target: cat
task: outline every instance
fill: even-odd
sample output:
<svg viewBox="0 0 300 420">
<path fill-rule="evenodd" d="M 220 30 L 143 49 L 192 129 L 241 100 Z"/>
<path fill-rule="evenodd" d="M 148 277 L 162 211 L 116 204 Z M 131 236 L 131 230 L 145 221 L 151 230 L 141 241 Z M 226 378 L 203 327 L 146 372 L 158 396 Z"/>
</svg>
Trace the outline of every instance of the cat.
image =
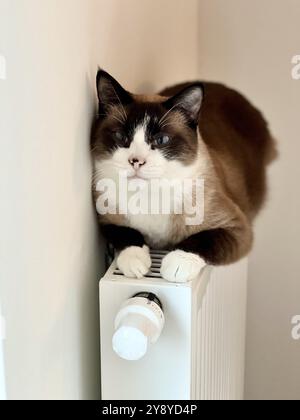
<svg viewBox="0 0 300 420">
<path fill-rule="evenodd" d="M 108 73 L 100 69 L 97 75 L 97 89 L 99 101 L 99 112 L 92 131 L 92 153 L 94 165 L 93 190 L 96 203 L 101 194 L 96 185 L 103 179 L 117 180 L 118 175 L 122 170 L 128 178 L 141 179 L 145 182 L 160 178 L 186 180 L 204 179 L 204 217 L 200 224 L 185 224 L 185 214 L 122 214 L 118 212 L 99 215 L 100 225 L 104 236 L 118 252 L 117 265 L 126 276 L 141 278 L 150 270 L 151 260 L 149 248 L 164 249 L 169 251 L 163 259 L 161 267 L 161 276 L 168 281 L 181 283 L 190 281 L 197 276 L 205 265 L 224 265 L 234 263 L 249 253 L 253 243 L 252 222 L 265 201 L 266 191 L 266 167 L 277 155 L 274 139 L 262 114 L 239 93 L 221 84 L 208 82 L 187 82 L 168 88 L 155 95 L 137 95 L 128 92 Z"/>
</svg>

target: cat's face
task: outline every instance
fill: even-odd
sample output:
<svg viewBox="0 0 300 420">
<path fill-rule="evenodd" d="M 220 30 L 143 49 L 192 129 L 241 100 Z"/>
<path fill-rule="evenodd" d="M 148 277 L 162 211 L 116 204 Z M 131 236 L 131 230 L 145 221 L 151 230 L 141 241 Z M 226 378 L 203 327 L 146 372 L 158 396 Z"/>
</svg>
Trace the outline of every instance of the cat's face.
<svg viewBox="0 0 300 420">
<path fill-rule="evenodd" d="M 99 177 L 113 178 L 121 171 L 126 174 L 128 178 L 139 178 L 143 179 L 164 178 L 169 179 L 187 177 L 194 166 L 197 158 L 198 144 L 197 130 L 199 114 L 203 97 L 203 91 L 201 83 L 192 85 L 172 98 L 166 98 L 159 96 L 146 97 L 131 94 L 124 90 L 113 78 L 103 71 L 99 71 L 97 78 L 97 84 L 99 100 L 99 115 L 95 125 L 92 145 L 95 164 Z"/>
</svg>

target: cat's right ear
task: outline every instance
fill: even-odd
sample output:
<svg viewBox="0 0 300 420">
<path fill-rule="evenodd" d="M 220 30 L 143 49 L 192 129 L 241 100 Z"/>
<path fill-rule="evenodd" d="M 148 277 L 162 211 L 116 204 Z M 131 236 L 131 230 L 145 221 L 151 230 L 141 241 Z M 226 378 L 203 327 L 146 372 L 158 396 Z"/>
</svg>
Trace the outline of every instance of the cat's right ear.
<svg viewBox="0 0 300 420">
<path fill-rule="evenodd" d="M 187 117 L 189 122 L 193 125 L 198 125 L 198 120 L 204 96 L 204 84 L 200 83 L 194 83 L 188 86 L 182 90 L 174 96 L 167 100 L 164 104 L 165 107 L 170 110 L 178 110 L 182 112 Z"/>
<path fill-rule="evenodd" d="M 105 113 L 109 111 L 110 107 L 116 105 L 127 105 L 133 101 L 131 94 L 124 89 L 112 76 L 100 68 L 97 74 L 97 89 L 100 109 L 105 112 Z"/>
</svg>

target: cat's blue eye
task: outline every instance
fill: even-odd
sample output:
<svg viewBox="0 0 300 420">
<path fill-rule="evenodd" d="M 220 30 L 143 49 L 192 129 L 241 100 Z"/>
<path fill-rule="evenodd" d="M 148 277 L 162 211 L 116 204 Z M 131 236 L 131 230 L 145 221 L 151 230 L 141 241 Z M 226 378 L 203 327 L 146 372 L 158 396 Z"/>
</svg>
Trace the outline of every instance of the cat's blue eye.
<svg viewBox="0 0 300 420">
<path fill-rule="evenodd" d="M 154 140 L 154 144 L 158 146 L 162 146 L 166 145 L 170 142 L 171 138 L 167 135 L 161 135 L 157 137 Z"/>
<path fill-rule="evenodd" d="M 126 145 L 128 144 L 128 139 L 126 135 L 120 131 L 117 131 L 113 132 L 113 135 L 115 139 L 119 144 Z"/>
</svg>

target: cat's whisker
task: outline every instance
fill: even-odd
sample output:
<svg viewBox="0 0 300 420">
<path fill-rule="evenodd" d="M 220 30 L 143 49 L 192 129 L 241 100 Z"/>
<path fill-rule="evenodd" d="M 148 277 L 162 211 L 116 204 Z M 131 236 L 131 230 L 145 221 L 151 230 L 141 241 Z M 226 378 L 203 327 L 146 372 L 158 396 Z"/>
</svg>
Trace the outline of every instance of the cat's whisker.
<svg viewBox="0 0 300 420">
<path fill-rule="evenodd" d="M 91 153 L 94 153 L 99 147 L 99 145 L 98 144 L 94 145 L 91 149 Z"/>
<path fill-rule="evenodd" d="M 124 120 L 119 119 L 119 118 L 114 115 L 112 115 L 112 118 L 117 121 L 121 124 L 124 124 Z"/>
<path fill-rule="evenodd" d="M 172 126 L 174 124 L 172 122 L 168 122 L 163 124 L 162 123 L 161 128 L 164 128 L 169 126 Z"/>
<path fill-rule="evenodd" d="M 122 121 L 122 123 L 124 123 L 126 119 L 126 115 L 125 117 L 124 115 L 118 107 L 114 107 L 114 111 L 117 111 L 119 116 L 120 116 L 120 117 Z"/>
<path fill-rule="evenodd" d="M 162 122 L 160 124 L 161 126 L 168 122 L 169 120 L 170 122 L 171 116 L 172 115 L 168 115 L 167 117 L 166 115 L 166 119 L 165 117 Z"/>
<path fill-rule="evenodd" d="M 113 85 L 112 86 L 112 87 L 117 98 L 120 104 L 121 108 L 122 112 L 123 110 L 123 115 L 124 121 L 126 120 L 127 116 L 125 109 L 115 89 Z"/>
<path fill-rule="evenodd" d="M 171 106 L 171 109 L 166 112 L 161 119 L 160 118 L 159 124 L 162 124 L 165 120 L 168 115 L 177 107 L 185 103 L 183 102 L 178 102 L 180 103 L 176 103 L 172 108 Z"/>
</svg>

